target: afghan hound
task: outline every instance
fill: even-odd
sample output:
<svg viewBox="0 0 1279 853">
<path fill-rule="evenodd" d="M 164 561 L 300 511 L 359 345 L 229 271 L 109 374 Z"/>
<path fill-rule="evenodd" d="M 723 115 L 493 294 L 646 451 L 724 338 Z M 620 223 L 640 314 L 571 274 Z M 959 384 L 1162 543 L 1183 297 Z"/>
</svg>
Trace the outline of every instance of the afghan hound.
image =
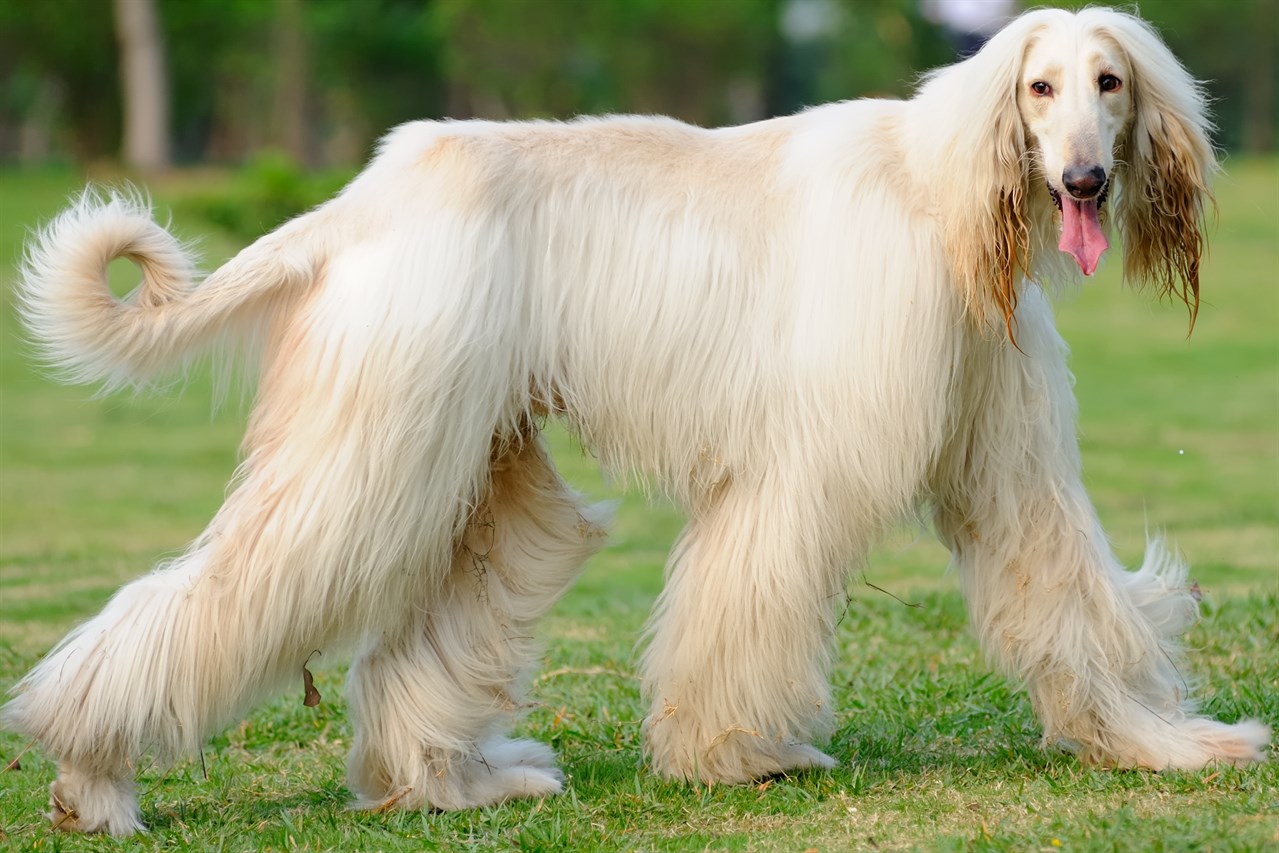
<svg viewBox="0 0 1279 853">
<path fill-rule="evenodd" d="M 1257 720 L 1226 724 L 1197 715 L 1179 668 L 1175 638 L 1198 614 L 1183 563 L 1156 540 L 1135 572 L 1114 557 L 1082 483 L 1072 382 L 1044 288 L 1095 270 L 1113 235 L 1122 242 L 1124 276 L 1198 305 L 1203 212 L 1215 163 L 1202 91 L 1147 24 L 1123 13 L 1038 10 L 1016 19 L 973 57 L 925 76 L 913 99 L 839 102 L 751 125 L 709 130 L 662 118 L 625 116 L 555 122 L 413 121 L 387 134 L 368 167 L 335 198 L 264 236 L 197 285 L 188 254 L 132 194 L 85 195 L 32 240 L 19 293 L 27 329 L 68 380 L 142 386 L 212 351 L 250 352 L 258 388 L 233 489 L 208 527 L 181 556 L 124 587 L 15 686 L 3 720 L 58 757 L 51 816 L 64 827 L 126 835 L 142 827 L 132 775 L 139 756 L 180 757 L 300 674 L 314 648 L 355 647 L 347 691 L 356 733 L 347 771 L 358 805 L 454 809 L 560 792 L 564 779 L 546 745 L 506 737 L 538 652 L 532 630 L 603 542 L 609 511 L 586 503 L 557 475 L 537 427 L 559 417 L 611 471 L 661 487 L 688 512 L 645 636 L 642 662 L 647 763 L 661 777 L 731 783 L 837 763 L 817 748 L 833 727 L 828 673 L 837 614 L 849 573 L 886 527 L 926 512 L 957 565 L 973 626 L 990 658 L 1027 689 L 1046 738 L 1095 763 L 1160 770 L 1262 759 L 1270 731 Z M 123 256 L 141 269 L 134 295 L 116 300 L 104 284 L 107 262 Z"/>
</svg>

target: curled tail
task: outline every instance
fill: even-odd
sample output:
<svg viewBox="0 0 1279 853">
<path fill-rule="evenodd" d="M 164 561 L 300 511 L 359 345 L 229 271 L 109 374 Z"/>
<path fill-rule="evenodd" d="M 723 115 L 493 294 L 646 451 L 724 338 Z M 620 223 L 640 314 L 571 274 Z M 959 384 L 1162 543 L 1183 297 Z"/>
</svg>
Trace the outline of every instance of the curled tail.
<svg viewBox="0 0 1279 853">
<path fill-rule="evenodd" d="M 149 204 L 135 195 L 87 191 L 31 240 L 21 267 L 17 301 L 25 327 L 45 360 L 68 382 L 101 382 L 107 388 L 138 386 L 183 367 L 233 333 L 249 331 L 248 327 L 267 316 L 280 300 L 314 279 L 319 261 L 307 216 L 298 218 L 253 244 L 197 285 L 191 253 L 153 219 Z M 143 276 L 139 288 L 121 300 L 111 294 L 107 281 L 108 264 L 121 257 L 136 263 Z"/>
</svg>

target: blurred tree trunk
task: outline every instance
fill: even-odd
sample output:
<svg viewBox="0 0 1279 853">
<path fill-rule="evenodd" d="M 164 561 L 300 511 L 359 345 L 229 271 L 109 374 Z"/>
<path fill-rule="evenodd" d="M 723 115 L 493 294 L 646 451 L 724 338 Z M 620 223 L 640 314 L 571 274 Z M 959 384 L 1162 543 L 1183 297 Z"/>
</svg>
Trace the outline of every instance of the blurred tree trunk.
<svg viewBox="0 0 1279 853">
<path fill-rule="evenodd" d="M 287 152 L 296 164 L 315 165 L 309 132 L 308 87 L 308 54 L 304 15 L 303 0 L 276 0 L 273 43 L 275 71 L 271 144 Z"/>
<path fill-rule="evenodd" d="M 168 110 L 168 83 L 163 39 L 160 30 L 155 0 L 114 0 L 116 29 L 120 50 L 121 89 L 124 118 L 123 157 L 125 164 L 142 172 L 157 172 L 168 168 L 171 164 Z"/>
<path fill-rule="evenodd" d="M 1272 150 L 1274 145 L 1275 63 L 1274 21 L 1275 10 L 1273 4 L 1260 0 L 1252 5 L 1253 17 L 1250 28 L 1253 35 L 1253 50 L 1249 51 L 1249 62 L 1253 72 L 1249 77 L 1249 85 L 1244 88 L 1243 143 L 1245 150 L 1264 152 Z"/>
<path fill-rule="evenodd" d="M 65 87 L 57 78 L 49 75 L 41 75 L 37 85 L 37 95 L 32 102 L 32 106 L 21 119 L 16 149 L 18 161 L 24 164 L 37 164 L 49 159 L 55 148 L 54 142 L 59 114 L 65 109 Z"/>
</svg>

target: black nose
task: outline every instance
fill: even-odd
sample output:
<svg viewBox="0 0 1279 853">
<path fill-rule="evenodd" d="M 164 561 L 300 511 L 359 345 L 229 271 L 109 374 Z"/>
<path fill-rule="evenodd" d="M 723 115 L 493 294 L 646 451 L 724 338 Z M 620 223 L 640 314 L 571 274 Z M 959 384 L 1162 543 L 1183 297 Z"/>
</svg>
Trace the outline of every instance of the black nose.
<svg viewBox="0 0 1279 853">
<path fill-rule="evenodd" d="M 1105 172 L 1099 165 L 1090 167 L 1072 167 L 1065 170 L 1062 177 L 1064 185 L 1068 192 L 1077 199 L 1089 199 L 1098 194 L 1105 183 L 1106 177 Z"/>
</svg>

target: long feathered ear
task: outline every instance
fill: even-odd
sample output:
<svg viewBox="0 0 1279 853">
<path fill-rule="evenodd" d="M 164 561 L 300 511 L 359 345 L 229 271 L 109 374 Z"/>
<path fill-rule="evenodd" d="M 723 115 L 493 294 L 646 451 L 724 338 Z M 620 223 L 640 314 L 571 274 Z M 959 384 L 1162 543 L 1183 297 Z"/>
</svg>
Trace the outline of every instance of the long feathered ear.
<svg viewBox="0 0 1279 853">
<path fill-rule="evenodd" d="M 1013 339 L 1019 275 L 1029 269 L 1030 225 L 1025 206 L 1030 164 L 1026 135 L 1016 100 L 1023 61 L 1036 33 L 1058 12 L 1042 11 L 1023 15 L 993 37 L 977 54 L 962 62 L 929 75 L 917 97 L 922 109 L 932 117 L 933 126 L 950 128 L 950 136 L 939 144 L 937 180 L 945 182 L 946 190 L 938 196 L 946 249 L 954 279 L 972 316 L 980 323 L 1000 322 Z M 938 114 L 947 116 L 944 122 L 937 121 Z"/>
<path fill-rule="evenodd" d="M 1152 284 L 1161 295 L 1172 295 L 1188 305 L 1191 330 L 1198 312 L 1200 261 L 1205 248 L 1204 223 L 1205 208 L 1213 204 L 1208 182 L 1219 166 L 1210 140 L 1211 124 L 1202 87 L 1178 61 L 1151 27 L 1134 17 L 1116 15 L 1105 27 L 1131 61 L 1129 85 L 1134 105 L 1134 120 L 1120 157 L 1126 172 L 1117 189 L 1116 220 L 1124 245 L 1124 279 L 1137 285 Z"/>
</svg>

